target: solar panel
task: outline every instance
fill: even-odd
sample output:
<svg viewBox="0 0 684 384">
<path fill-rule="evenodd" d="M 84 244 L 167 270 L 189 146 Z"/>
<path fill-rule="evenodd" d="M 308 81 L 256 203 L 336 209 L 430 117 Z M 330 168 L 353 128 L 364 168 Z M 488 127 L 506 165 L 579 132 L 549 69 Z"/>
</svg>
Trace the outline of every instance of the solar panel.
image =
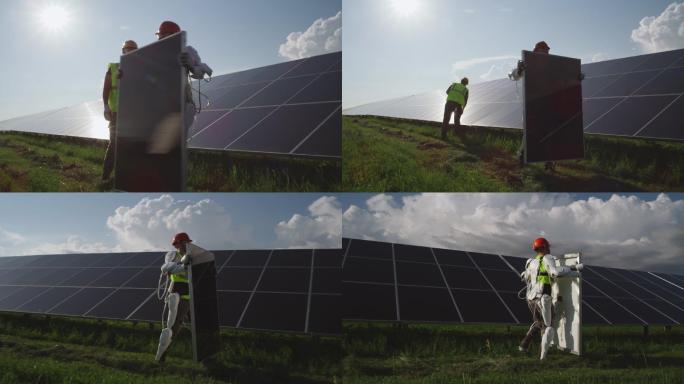
<svg viewBox="0 0 684 384">
<path fill-rule="evenodd" d="M 216 287 L 219 306 L 219 321 L 221 326 L 306 333 L 337 334 L 341 333 L 341 266 L 343 257 L 340 250 L 299 250 L 258 250 L 214 251 L 217 274 Z M 136 252 L 130 253 L 49 255 L 0 258 L 0 311 L 10 311 L 156 322 L 161 320 L 162 304 L 155 295 L 163 256 L 163 252 Z"/>
<path fill-rule="evenodd" d="M 194 90 L 193 96 L 197 105 L 203 105 L 189 134 L 188 148 L 339 158 L 341 154 L 341 144 L 342 52 L 337 52 L 214 77 L 210 82 L 192 83 L 194 89 L 200 89 L 202 94 L 199 98 Z M 11 119 L 0 122 L 0 131 L 7 130 L 103 139 L 109 139 L 108 123 L 102 118 L 103 110 L 102 101 L 96 100 L 69 107 Z"/>
<path fill-rule="evenodd" d="M 344 319 L 366 321 L 444 322 L 526 324 L 532 321 L 526 302 L 518 297 L 518 291 L 524 287 L 519 275 L 524 267 L 526 259 L 516 257 L 456 250 L 440 249 L 353 239 L 345 239 L 342 281 Z M 684 289 L 672 282 L 684 281 L 684 276 L 658 274 L 586 265 L 582 274 L 583 286 L 583 315 L 585 324 L 680 324 L 684 322 Z"/>
<path fill-rule="evenodd" d="M 586 76 L 582 83 L 584 132 L 589 133 L 680 140 L 684 140 L 684 130 L 680 129 L 679 122 L 684 121 L 684 49 L 669 51 L 581 65 L 582 71 Z M 468 103 L 460 122 L 465 125 L 522 129 L 523 124 L 522 85 L 507 79 L 499 79 L 469 86 L 470 90 Z M 438 122 L 442 122 L 445 97 L 444 91 L 433 91 L 420 94 L 366 104 L 343 110 L 344 115 L 371 115 Z"/>
</svg>

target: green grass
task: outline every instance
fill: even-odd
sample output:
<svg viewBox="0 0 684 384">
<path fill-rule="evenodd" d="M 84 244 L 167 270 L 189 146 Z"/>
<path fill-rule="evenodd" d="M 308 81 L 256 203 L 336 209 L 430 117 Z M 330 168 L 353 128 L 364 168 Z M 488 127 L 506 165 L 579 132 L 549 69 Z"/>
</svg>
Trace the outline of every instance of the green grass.
<svg viewBox="0 0 684 384">
<path fill-rule="evenodd" d="M 446 141 L 441 140 L 439 124 L 369 116 L 343 116 L 342 139 L 343 166 L 342 171 L 342 187 L 348 191 L 544 191 L 552 192 L 603 191 L 637 192 L 642 191 L 684 191 L 684 143 L 646 139 L 585 135 L 585 159 L 557 162 L 556 171 L 546 171 L 542 162 L 520 167 L 516 153 L 522 138 L 520 131 L 465 126 L 459 136 L 450 135 Z"/>
<path fill-rule="evenodd" d="M 215 361 L 205 367 L 192 361 L 189 330 L 183 329 L 170 348 L 165 364 L 160 367 L 154 360 L 161 325 L 136 324 L 120 321 L 108 321 L 15 314 L 0 314 L 0 383 L 189 383 L 193 382 L 212 383 L 329 383 L 341 377 L 342 342 L 340 338 L 229 330 L 221 330 L 222 349 Z"/>
<path fill-rule="evenodd" d="M 0 315 L 0 383 L 187 383 L 191 382 L 214 383 L 477 383 L 681 383 L 684 377 L 684 327 L 675 327 L 668 331 L 653 326 L 645 337 L 641 327 L 620 326 L 584 327 L 583 357 L 552 350 L 544 363 L 538 362 L 538 340 L 533 345 L 530 355 L 518 354 L 517 345 L 526 331 L 527 326 L 477 325 L 394 325 L 345 322 L 342 338 L 231 330 L 221 330 L 222 349 L 214 362 L 206 367 L 192 362 L 189 331 L 183 330 L 170 349 L 165 365 L 159 366 L 154 361 L 160 326 L 127 322 L 5 313 Z"/>
<path fill-rule="evenodd" d="M 684 377 L 684 330 L 680 327 L 667 332 L 653 326 L 648 337 L 643 336 L 641 327 L 584 327 L 583 356 L 579 357 L 553 349 L 542 364 L 538 359 L 538 339 L 528 355 L 517 353 L 517 345 L 528 328 L 524 326 L 448 325 L 412 325 L 405 327 L 351 323 L 345 325 L 345 351 L 347 355 L 343 361 L 346 383 L 586 383 L 681 383 Z"/>
<path fill-rule="evenodd" d="M 76 192 L 109 191 L 113 185 L 100 182 L 107 141 L 16 132 L 0 132 L 0 192 L 20 191 L 41 192 L 52 192 L 61 191 Z M 340 190 L 341 161 L 337 160 L 298 158 L 283 156 L 271 156 L 196 150 L 190 149 L 188 161 L 188 191 L 296 192 L 307 191 Z"/>
</svg>

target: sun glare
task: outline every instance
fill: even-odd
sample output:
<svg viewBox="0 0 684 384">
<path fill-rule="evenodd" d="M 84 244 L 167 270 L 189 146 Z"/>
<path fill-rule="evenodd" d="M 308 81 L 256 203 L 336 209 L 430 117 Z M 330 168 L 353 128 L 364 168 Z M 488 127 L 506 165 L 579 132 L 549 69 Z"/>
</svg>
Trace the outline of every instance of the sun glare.
<svg viewBox="0 0 684 384">
<path fill-rule="evenodd" d="M 402 18 L 408 18 L 414 15 L 421 7 L 421 0 L 390 0 L 394 13 L 398 16 Z"/>
<path fill-rule="evenodd" d="M 59 32 L 66 28 L 71 19 L 71 15 L 64 7 L 57 5 L 49 5 L 38 12 L 38 20 L 42 28 L 49 32 Z"/>
</svg>

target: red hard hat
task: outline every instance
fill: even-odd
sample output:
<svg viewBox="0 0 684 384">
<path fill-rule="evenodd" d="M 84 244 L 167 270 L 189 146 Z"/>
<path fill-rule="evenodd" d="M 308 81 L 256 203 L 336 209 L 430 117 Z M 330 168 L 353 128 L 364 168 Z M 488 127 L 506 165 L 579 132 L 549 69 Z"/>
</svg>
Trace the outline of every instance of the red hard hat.
<svg viewBox="0 0 684 384">
<path fill-rule="evenodd" d="M 172 21 L 165 21 L 160 24 L 160 25 L 157 32 L 156 33 L 157 35 L 164 34 L 173 34 L 181 31 L 179 25 Z"/>
<path fill-rule="evenodd" d="M 546 42 L 545 41 L 541 41 L 537 43 L 536 44 L 534 49 L 534 53 L 535 52 L 541 49 L 546 50 L 550 50 L 550 48 Z"/>
<path fill-rule="evenodd" d="M 545 238 L 542 237 L 535 239 L 533 243 L 533 250 L 538 251 L 541 249 L 548 250 L 549 250 L 550 246 L 549 242 L 545 239 Z"/>
<path fill-rule="evenodd" d="M 188 242 L 192 242 L 187 233 L 183 232 L 182 232 L 175 235 L 172 240 L 172 245 L 176 246 L 175 245 L 182 241 Z"/>
</svg>

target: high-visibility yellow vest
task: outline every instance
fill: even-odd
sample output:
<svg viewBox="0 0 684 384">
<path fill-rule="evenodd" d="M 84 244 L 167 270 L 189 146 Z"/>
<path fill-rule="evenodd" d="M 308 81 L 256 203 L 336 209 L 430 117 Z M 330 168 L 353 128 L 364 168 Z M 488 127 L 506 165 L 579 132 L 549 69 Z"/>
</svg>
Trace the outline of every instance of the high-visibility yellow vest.
<svg viewBox="0 0 684 384">
<path fill-rule="evenodd" d="M 187 284 L 189 289 L 189 282 L 187 274 L 187 272 L 183 271 L 184 272 L 175 273 L 170 275 L 170 278 L 173 283 L 183 283 Z M 181 295 L 181 299 L 189 300 L 190 297 L 189 294 L 185 294 L 187 295 Z M 177 255 L 180 256 L 179 252 Z"/>
<path fill-rule="evenodd" d="M 448 92 L 447 101 L 452 101 L 457 103 L 463 106 L 465 103 L 466 95 L 468 94 L 468 90 L 466 86 L 460 83 L 453 83 Z"/>
<path fill-rule="evenodd" d="M 109 109 L 113 112 L 117 112 L 118 106 L 118 93 L 119 95 L 118 86 L 118 69 L 119 63 L 110 63 L 109 68 L 111 79 L 111 88 L 109 93 L 108 102 Z"/>
<path fill-rule="evenodd" d="M 539 264 L 538 268 L 537 277 L 537 281 L 542 283 L 545 284 L 551 284 L 550 277 L 543 262 L 543 256 L 536 256 L 537 259 Z"/>
</svg>

